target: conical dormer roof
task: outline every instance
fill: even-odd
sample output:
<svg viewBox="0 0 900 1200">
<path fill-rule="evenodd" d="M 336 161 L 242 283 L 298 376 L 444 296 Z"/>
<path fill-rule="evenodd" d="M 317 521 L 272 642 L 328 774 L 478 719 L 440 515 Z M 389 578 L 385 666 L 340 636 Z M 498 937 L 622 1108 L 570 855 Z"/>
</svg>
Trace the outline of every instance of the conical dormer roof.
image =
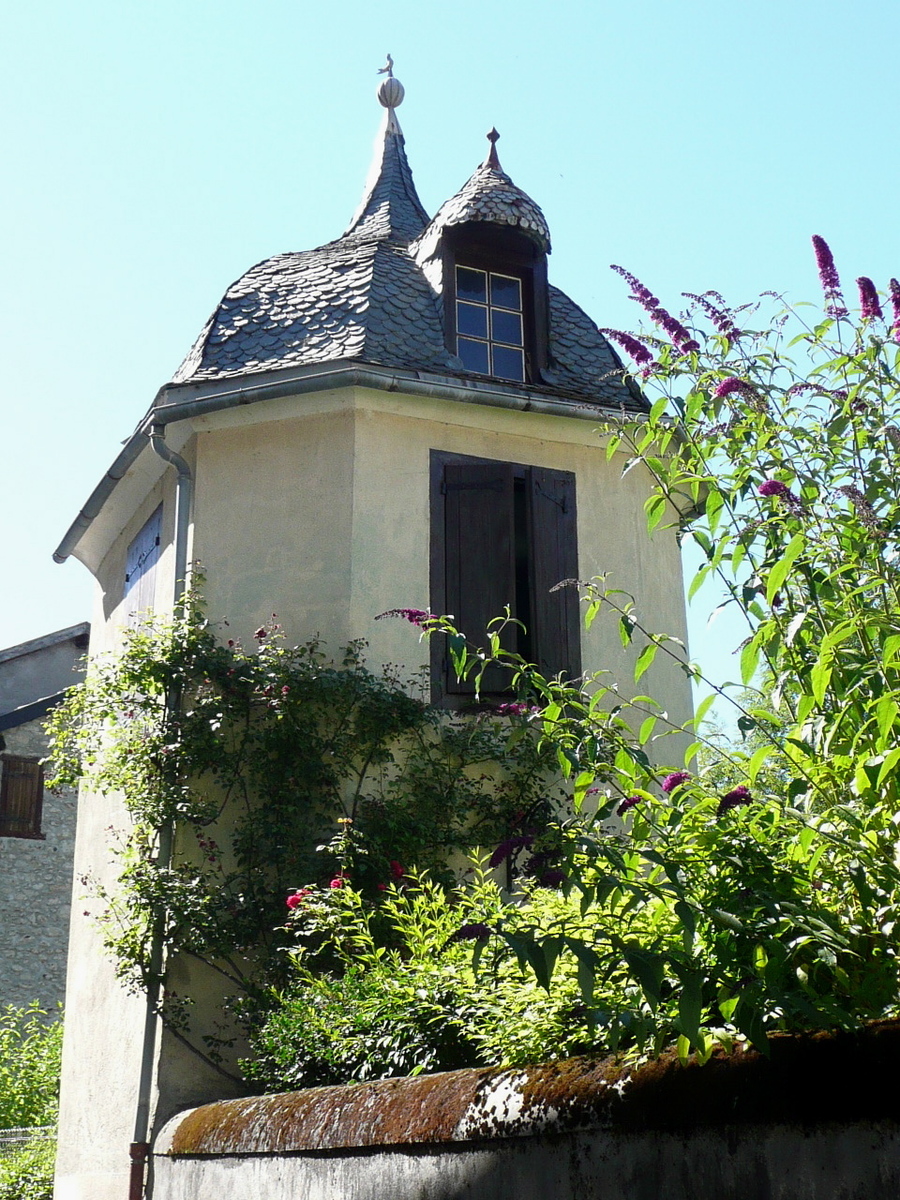
<svg viewBox="0 0 900 1200">
<path fill-rule="evenodd" d="M 541 209 L 524 191 L 517 187 L 501 167 L 496 149 L 497 132 L 493 128 L 488 136 L 491 143 L 491 149 L 485 161 L 479 165 L 460 190 L 444 203 L 421 237 L 422 245 L 430 245 L 450 226 L 476 222 L 515 229 L 537 244 L 540 251 L 545 254 L 551 251 L 551 243 L 549 229 Z"/>
</svg>

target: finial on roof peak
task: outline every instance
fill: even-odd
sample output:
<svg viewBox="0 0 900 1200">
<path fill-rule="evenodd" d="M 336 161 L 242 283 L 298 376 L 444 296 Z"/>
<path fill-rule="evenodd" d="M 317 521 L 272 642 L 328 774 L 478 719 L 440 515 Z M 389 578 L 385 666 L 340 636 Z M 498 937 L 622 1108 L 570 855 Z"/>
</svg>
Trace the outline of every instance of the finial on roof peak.
<svg viewBox="0 0 900 1200">
<path fill-rule="evenodd" d="M 490 149 L 484 164 L 482 164 L 497 170 L 502 170 L 496 148 L 496 143 L 501 134 L 493 126 L 486 136 L 491 144 Z"/>
<path fill-rule="evenodd" d="M 393 77 L 393 58 L 388 52 L 385 66 L 379 69 L 377 73 L 386 77 L 379 85 L 376 92 L 380 105 L 389 110 L 393 110 L 401 104 L 404 98 L 405 90 L 399 80 Z"/>
</svg>

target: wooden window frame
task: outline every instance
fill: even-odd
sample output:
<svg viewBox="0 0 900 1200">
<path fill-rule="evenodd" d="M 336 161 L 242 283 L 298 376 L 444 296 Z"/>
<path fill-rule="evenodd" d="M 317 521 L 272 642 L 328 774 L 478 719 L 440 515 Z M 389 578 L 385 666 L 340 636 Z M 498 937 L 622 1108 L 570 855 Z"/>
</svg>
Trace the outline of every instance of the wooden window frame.
<svg viewBox="0 0 900 1200">
<path fill-rule="evenodd" d="M 548 309 L 546 256 L 532 240 L 517 231 L 483 223 L 468 223 L 446 229 L 443 240 L 444 317 L 447 347 L 452 353 L 457 354 L 456 266 L 465 267 L 518 278 L 522 285 L 522 309 L 525 368 L 525 384 L 540 383 L 547 364 L 548 344 Z M 495 380 L 514 387 L 517 381 L 471 371 L 480 378 Z"/>
<path fill-rule="evenodd" d="M 505 647 L 535 661 L 544 673 L 575 678 L 581 673 L 579 597 L 574 586 L 550 593 L 556 582 L 578 575 L 576 479 L 572 472 L 432 450 L 430 477 L 430 600 L 432 612 L 452 612 L 466 635 L 476 642 L 486 632 L 464 628 L 466 605 L 486 620 L 503 615 L 503 604 L 509 602 L 512 616 L 521 619 L 517 607 L 523 598 L 528 606 L 526 639 L 510 626 L 505 632 Z M 444 637 L 431 639 L 431 687 L 433 703 L 450 708 L 470 707 L 475 700 L 472 683 L 460 684 L 453 676 Z M 467 545 L 474 557 L 459 574 L 468 522 L 464 504 L 455 504 L 453 492 L 471 488 L 492 493 L 481 501 L 486 522 L 479 522 L 479 537 Z M 486 674 L 480 695 L 488 703 L 511 698 L 505 674 L 498 669 L 496 675 Z M 487 599 L 478 594 L 470 604 L 462 594 L 467 589 L 481 593 L 483 581 Z M 547 488 L 562 488 L 563 504 L 548 494 Z M 466 469 L 473 469 L 480 482 L 466 483 Z M 499 598 L 506 591 L 511 593 L 509 600 Z"/>
<path fill-rule="evenodd" d="M 0 837 L 5 837 L 44 841 L 45 837 L 41 830 L 44 780 L 43 766 L 40 758 L 4 753 L 0 755 Z M 23 799 L 12 794 L 17 769 L 23 776 L 22 767 L 32 768 L 27 773 L 33 786 L 31 795 Z M 19 828 L 13 828 L 11 822 L 16 822 Z"/>
</svg>

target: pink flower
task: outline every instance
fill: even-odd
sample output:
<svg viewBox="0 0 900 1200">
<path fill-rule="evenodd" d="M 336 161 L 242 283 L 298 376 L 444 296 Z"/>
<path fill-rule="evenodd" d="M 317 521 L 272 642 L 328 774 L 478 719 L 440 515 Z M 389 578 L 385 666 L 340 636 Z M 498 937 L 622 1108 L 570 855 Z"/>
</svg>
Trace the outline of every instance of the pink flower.
<svg viewBox="0 0 900 1200">
<path fill-rule="evenodd" d="M 619 805 L 616 811 L 617 815 L 621 816 L 641 802 L 642 797 L 634 795 L 624 799 Z M 663 785 L 665 791 L 665 786 L 665 782 Z"/>
<path fill-rule="evenodd" d="M 391 860 L 389 864 L 389 868 L 391 876 L 394 880 L 401 880 L 405 875 L 405 869 L 399 861 L 395 860 Z"/>
<path fill-rule="evenodd" d="M 667 794 L 671 794 L 677 788 L 681 786 L 692 777 L 690 773 L 685 771 L 676 771 L 666 776 L 663 780 L 661 786 L 662 790 Z"/>
<path fill-rule="evenodd" d="M 333 890 L 339 889 L 344 887 L 346 882 L 347 882 L 344 876 L 338 875 L 330 881 L 329 888 Z"/>
<path fill-rule="evenodd" d="M 267 630 L 263 627 L 259 627 L 255 632 L 253 636 L 256 640 L 260 641 L 264 641 L 267 636 Z"/>
<path fill-rule="evenodd" d="M 305 888 L 296 890 L 287 897 L 286 904 L 289 909 L 293 910 L 303 903 L 306 898 L 311 892 L 311 888 Z"/>
</svg>

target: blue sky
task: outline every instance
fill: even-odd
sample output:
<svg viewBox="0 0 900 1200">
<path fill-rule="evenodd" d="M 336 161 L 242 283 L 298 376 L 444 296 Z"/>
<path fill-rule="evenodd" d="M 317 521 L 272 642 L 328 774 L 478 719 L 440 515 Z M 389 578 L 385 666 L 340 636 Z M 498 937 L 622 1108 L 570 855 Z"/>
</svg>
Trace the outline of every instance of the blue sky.
<svg viewBox="0 0 900 1200">
<path fill-rule="evenodd" d="M 503 167 L 544 209 L 553 235 L 550 277 L 603 325 L 631 327 L 639 314 L 609 263 L 621 263 L 646 280 L 670 308 L 682 292 L 716 287 L 736 303 L 775 287 L 798 299 L 817 297 L 817 281 L 808 237 L 819 232 L 829 240 L 846 281 L 867 273 L 882 286 L 899 271 L 896 45 L 900 44 L 900 7 L 895 0 L 763 0 L 735 5 L 702 0 L 541 4 L 460 0 L 450 7 L 407 2 L 310 5 L 300 0 L 157 0 L 152 6 L 127 0 L 33 0 L 6 14 L 0 76 L 6 183 L 0 194 L 0 299 L 4 588 L 0 589 L 0 647 L 88 618 L 92 579 L 78 563 L 56 566 L 50 556 L 78 509 L 185 353 L 227 285 L 253 263 L 274 253 L 312 247 L 340 234 L 359 200 L 381 111 L 375 100 L 376 72 L 389 49 L 407 93 L 400 115 L 420 196 L 431 212 L 461 185 L 485 154 L 484 133 L 495 124 Z M 698 612 L 694 642 L 709 647 L 715 675 L 729 674 L 731 631 L 710 637 Z"/>
</svg>

